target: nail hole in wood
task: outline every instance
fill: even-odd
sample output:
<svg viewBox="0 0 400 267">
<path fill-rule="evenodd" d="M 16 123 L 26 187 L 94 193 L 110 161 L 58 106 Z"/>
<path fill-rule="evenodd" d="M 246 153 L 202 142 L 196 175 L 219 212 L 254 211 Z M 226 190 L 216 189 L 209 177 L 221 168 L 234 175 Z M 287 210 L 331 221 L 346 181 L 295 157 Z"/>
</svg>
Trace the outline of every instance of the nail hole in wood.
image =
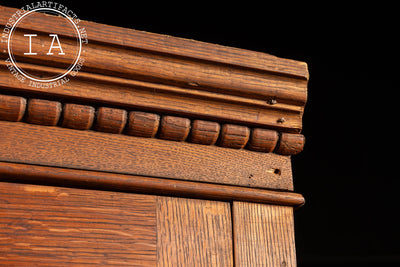
<svg viewBox="0 0 400 267">
<path fill-rule="evenodd" d="M 287 120 L 286 119 L 282 117 L 283 118 L 280 118 L 276 121 L 279 123 L 283 123 Z"/>
<path fill-rule="evenodd" d="M 273 105 L 277 104 L 277 101 L 275 97 L 273 97 L 267 100 L 267 102 L 268 104 Z"/>
</svg>

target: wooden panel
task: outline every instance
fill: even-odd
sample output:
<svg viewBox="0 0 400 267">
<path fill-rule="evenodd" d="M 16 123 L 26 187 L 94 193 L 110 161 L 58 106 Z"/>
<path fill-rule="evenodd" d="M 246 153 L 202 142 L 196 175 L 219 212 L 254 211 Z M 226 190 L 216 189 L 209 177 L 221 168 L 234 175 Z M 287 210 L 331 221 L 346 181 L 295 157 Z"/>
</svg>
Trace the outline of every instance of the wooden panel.
<svg viewBox="0 0 400 267">
<path fill-rule="evenodd" d="M 92 266 L 154 266 L 156 262 L 156 197 L 150 196 L 54 187 L 5 183 L 0 183 L 0 260 L 2 265 L 13 266 L 81 266 L 85 264 Z"/>
<path fill-rule="evenodd" d="M 232 210 L 233 216 L 233 222 L 235 257 L 235 263 L 237 267 L 246 266 L 269 266 L 273 267 L 280 266 L 296 266 L 296 259 L 294 237 L 293 208 L 291 207 L 261 204 L 241 202 L 234 202 Z"/>
<path fill-rule="evenodd" d="M 69 129 L 25 124 L 20 122 L 0 121 L 0 135 L 2 139 L 0 143 L 0 161 L 21 163 L 110 172 L 178 179 L 264 188 L 293 190 L 290 158 L 286 156 L 242 150 L 178 142 L 144 138 L 89 131 L 80 131 Z"/>
<path fill-rule="evenodd" d="M 230 204 L 226 202 L 219 202 L 178 198 L 164 197 L 158 197 L 157 228 L 157 256 L 158 266 L 219 266 L 224 267 L 233 266 L 232 243 L 232 233 Z"/>
</svg>

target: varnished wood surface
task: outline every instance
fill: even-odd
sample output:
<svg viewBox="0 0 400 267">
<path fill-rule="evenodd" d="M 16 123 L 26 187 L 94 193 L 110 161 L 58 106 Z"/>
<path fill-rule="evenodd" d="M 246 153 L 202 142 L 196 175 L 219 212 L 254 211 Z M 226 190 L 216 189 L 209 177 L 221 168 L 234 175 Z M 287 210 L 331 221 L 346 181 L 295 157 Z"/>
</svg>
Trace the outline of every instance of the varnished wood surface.
<svg viewBox="0 0 400 267">
<path fill-rule="evenodd" d="M 26 99 L 21 97 L 13 96 L 7 96 L 1 95 L 0 98 L 0 120 L 13 121 L 20 121 L 23 117 L 25 113 L 26 105 Z"/>
<path fill-rule="evenodd" d="M 129 120 L 127 129 L 126 133 L 130 135 L 141 137 L 154 138 L 157 133 L 159 126 L 160 120 L 160 116 L 156 114 L 144 112 L 136 111 L 131 111 L 129 114 Z"/>
<path fill-rule="evenodd" d="M 234 266 L 233 258 L 235 254 L 235 266 L 294 266 L 290 258 L 291 246 L 290 242 L 292 208 L 239 202 L 233 202 L 233 226 L 230 202 L 222 202 L 181 198 L 130 194 L 115 192 L 111 192 L 1 182 L 0 187 L 0 262 L 9 266 L 80 266 L 84 265 L 113 266 Z"/>
<path fill-rule="evenodd" d="M 213 145 L 217 142 L 220 132 L 220 127 L 219 123 L 200 120 L 194 120 L 192 123 L 192 128 L 189 139 L 190 139 L 190 142 L 200 144 L 209 145 Z"/>
<path fill-rule="evenodd" d="M 81 130 L 87 130 L 91 128 L 95 117 L 95 110 L 93 107 L 85 105 L 71 104 L 68 103 L 63 106 L 62 112 L 63 114 L 62 123 L 62 127 Z"/>
<path fill-rule="evenodd" d="M 282 133 L 281 136 L 276 152 L 283 155 L 287 155 L 296 154 L 302 151 L 305 143 L 305 138 L 303 135 L 299 134 L 290 134 Z"/>
<path fill-rule="evenodd" d="M 106 107 L 101 107 L 97 109 L 96 118 L 96 123 L 94 128 L 98 131 L 110 133 L 114 133 L 118 134 L 122 132 L 126 124 L 127 120 L 127 111 L 126 111 L 122 109 L 118 109 Z"/>
<path fill-rule="evenodd" d="M 198 91 L 171 85 L 159 84 L 152 82 L 132 80 L 125 78 L 83 72 L 79 72 L 79 79 L 72 79 L 61 87 L 54 87 L 51 91 L 41 88 L 31 87 L 20 82 L 11 76 L 3 61 L 0 61 L 0 86 L 22 93 L 31 93 L 49 96 L 57 95 L 59 97 L 71 99 L 76 102 L 93 103 L 101 102 L 105 104 L 124 108 L 137 109 L 153 112 L 167 113 L 173 115 L 205 120 L 220 121 L 226 123 L 241 124 L 253 127 L 265 127 L 292 133 L 300 133 L 302 125 L 301 121 L 303 108 L 284 103 L 268 104 L 268 101 L 205 91 Z M 40 68 L 57 75 L 59 69 L 41 66 Z M 36 65 L 21 63 L 27 69 L 38 69 Z M 285 122 L 281 123 L 277 121 L 284 116 Z"/>
<path fill-rule="evenodd" d="M 55 87 L 50 91 L 44 88 L 31 87 L 14 79 L 7 68 L 1 69 L 0 86 L 26 92 L 69 97 L 81 102 L 87 101 L 115 103 L 122 107 L 141 107 L 149 111 L 158 111 L 178 116 L 188 116 L 199 119 L 220 120 L 224 123 L 242 123 L 246 126 L 269 127 L 287 132 L 298 133 L 302 129 L 301 120 L 307 96 L 306 91 L 308 76 L 307 67 L 305 63 L 279 58 L 266 54 L 167 36 L 142 32 L 89 22 L 81 21 L 80 25 L 88 32 L 89 42 L 85 47 L 85 66 L 76 77 L 61 87 Z M 30 15 L 30 23 L 25 23 L 23 30 L 17 30 L 18 35 L 13 42 L 13 51 L 19 59 L 21 68 L 37 73 L 53 74 L 59 72 L 62 66 L 73 59 L 69 54 L 49 60 L 45 56 L 39 55 L 35 58 L 24 56 L 26 49 L 26 41 L 21 31 L 30 30 L 41 32 L 55 31 L 62 37 L 71 36 L 70 29 L 56 22 L 61 18 L 52 18 L 50 24 L 48 16 L 39 13 Z M 4 25 L 16 9 L 0 7 L 0 21 Z M 64 38 L 64 50 L 75 50 L 69 38 Z M 36 46 L 43 42 L 40 35 L 32 41 Z M 0 58 L 7 58 L 6 49 L 0 49 Z"/>
<path fill-rule="evenodd" d="M 157 245 L 158 249 L 157 254 L 158 266 L 217 266 L 226 267 L 233 266 L 232 231 L 230 205 L 228 202 L 221 202 L 164 197 L 158 197 L 158 210 L 160 211 L 157 215 L 157 230 L 158 234 Z"/>
<path fill-rule="evenodd" d="M 227 124 L 226 124 L 222 126 L 221 133 L 220 145 L 223 147 L 226 147 L 238 149 L 245 147 L 249 139 L 250 135 L 250 130 L 248 127 L 235 125 Z"/>
<path fill-rule="evenodd" d="M 235 201 L 232 206 L 235 256 L 235 266 L 239 267 L 256 266 L 274 267 L 279 266 L 292 267 L 296 267 L 296 258 L 294 234 L 293 209 L 292 207 L 240 202 Z"/>
<path fill-rule="evenodd" d="M 248 147 L 250 150 L 264 152 L 273 152 L 275 148 L 278 143 L 279 139 L 278 133 L 276 131 L 265 129 L 256 128 L 252 130 L 251 138 L 248 144 Z"/>
<path fill-rule="evenodd" d="M 189 119 L 185 118 L 170 116 L 163 116 L 160 125 L 159 138 L 167 140 L 178 141 L 185 141 L 189 134 L 191 126 L 191 122 Z"/>
<path fill-rule="evenodd" d="M 69 168 L 98 171 L 168 178 L 253 187 L 286 190 L 293 190 L 291 163 L 289 157 L 268 153 L 263 153 L 187 143 L 135 137 L 130 136 L 88 131 L 81 131 L 56 127 L 50 127 L 16 122 L 0 121 L 0 135 L 3 139 L 0 143 L 0 161 Z"/>
<path fill-rule="evenodd" d="M 29 99 L 27 106 L 27 116 L 26 121 L 29 123 L 44 125 L 49 126 L 53 126 L 57 125 L 58 121 L 59 121 L 62 109 L 62 106 L 60 102 L 40 99 Z"/>
<path fill-rule="evenodd" d="M 285 192 L 262 189 L 215 184 L 200 182 L 202 183 L 188 181 L 129 175 L 70 169 L 2 162 L 0 160 L 0 178 L 4 180 L 18 182 L 61 185 L 72 187 L 81 187 L 116 191 L 178 196 L 183 197 L 214 200 L 233 201 L 242 201 L 264 203 L 299 207 L 304 204 L 304 198 L 299 194 L 291 192 Z"/>
<path fill-rule="evenodd" d="M 156 266 L 157 237 L 156 232 L 156 196 L 150 196 L 119 193 L 23 184 L 0 183 L 0 264 L 6 266 Z"/>
<path fill-rule="evenodd" d="M 91 106 L 69 103 L 65 103 L 62 108 L 62 102 L 32 98 L 28 100 L 27 115 L 23 121 L 34 124 L 50 126 L 58 126 L 80 130 L 87 130 L 92 129 L 96 131 L 118 134 L 124 134 L 150 138 L 157 138 L 174 141 L 187 141 L 198 144 L 207 145 L 216 145 L 229 148 L 238 149 L 244 148 L 261 152 L 272 152 L 287 155 L 297 154 L 302 151 L 305 138 L 299 134 L 284 133 L 280 134 L 274 130 L 255 128 L 251 130 L 246 126 L 226 124 L 221 127 L 217 122 L 198 120 L 191 121 L 187 118 L 166 115 L 162 116 L 151 113 L 136 111 L 129 112 L 123 109 L 104 107 L 95 108 Z M 0 120 L 19 121 L 24 117 L 26 98 L 0 94 Z"/>
<path fill-rule="evenodd" d="M 0 217 L 0 251 L 0 259 L 10 266 L 36 263 L 46 265 L 82 264 L 124 266 L 295 266 L 292 207 L 305 203 L 300 195 L 281 191 L 294 190 L 289 156 L 301 152 L 305 140 L 301 133 L 303 112 L 307 97 L 308 70 L 305 63 L 279 58 L 267 54 L 82 21 L 79 26 L 88 32 L 89 43 L 85 48 L 85 67 L 64 86 L 51 88 L 30 86 L 15 79 L 6 68 L 7 48 L 0 45 L 0 99 L 0 178 L 21 183 L 56 184 L 71 188 L 22 184 L 0 183 L 0 205 L 6 215 Z M 38 14 L 31 15 L 32 20 L 16 32 L 12 47 L 20 67 L 38 75 L 56 75 L 72 59 L 70 54 L 50 60 L 43 55 L 25 57 L 26 41 L 22 34 L 26 30 L 42 33 L 32 41 L 36 47 L 51 28 L 62 37 L 65 52 L 75 49 L 65 25 L 57 23 L 61 18 Z M 16 9 L 0 7 L 0 24 L 4 25 Z M 161 194 L 165 196 L 125 194 L 120 191 L 148 194 Z M 228 202 L 211 201 L 206 199 L 233 201 L 232 211 Z M 265 205 L 247 202 L 261 202 L 288 206 Z M 198 199 L 171 198 L 170 195 Z M 86 190 L 72 188 L 85 186 Z M 120 192 L 104 192 L 100 189 Z"/>
<path fill-rule="evenodd" d="M 308 72 L 305 64 L 294 60 L 279 58 L 268 54 L 241 49 L 212 44 L 164 35 L 151 33 L 107 25 L 82 20 L 80 23 L 81 27 L 85 27 L 93 31 L 93 35 L 89 36 L 90 40 L 102 43 L 108 43 L 120 46 L 124 46 L 135 49 L 154 51 L 184 57 L 192 57 L 204 60 L 212 60 L 219 63 L 234 65 L 296 76 L 304 78 L 308 78 Z M 6 7 L 0 7 L 0 22 L 6 21 L 18 9 Z M 29 29 L 40 30 L 44 27 L 39 24 L 43 22 L 41 14 L 37 14 L 31 24 Z M 62 35 L 74 37 L 69 30 L 62 23 L 55 23 L 56 28 Z M 113 33 L 114 38 L 110 38 L 109 33 Z M 58 18 L 52 18 L 57 22 Z"/>
</svg>

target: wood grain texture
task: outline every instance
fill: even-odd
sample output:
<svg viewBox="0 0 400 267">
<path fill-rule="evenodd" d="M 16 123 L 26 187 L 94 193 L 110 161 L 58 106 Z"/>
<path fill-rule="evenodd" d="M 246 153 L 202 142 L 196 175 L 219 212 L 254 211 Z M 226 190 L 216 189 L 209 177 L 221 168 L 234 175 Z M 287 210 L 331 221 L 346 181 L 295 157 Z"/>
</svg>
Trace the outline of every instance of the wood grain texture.
<svg viewBox="0 0 400 267">
<path fill-rule="evenodd" d="M 95 33 L 88 38 L 101 43 L 108 43 L 120 46 L 121 45 L 134 49 L 157 51 L 182 57 L 197 58 L 203 60 L 207 60 L 211 58 L 216 62 L 226 64 L 267 71 L 296 76 L 307 79 L 308 77 L 307 67 L 304 63 L 293 60 L 279 58 L 269 54 L 218 45 L 164 35 L 140 31 L 96 23 L 88 21 L 80 21 L 80 25 Z M 75 37 L 63 23 L 56 23 L 63 20 L 60 18 L 54 18 L 54 28 L 61 34 L 65 36 Z M 18 10 L 14 8 L 4 7 L 0 7 L 0 22 L 6 24 L 7 20 Z M 43 14 L 35 14 L 34 18 L 28 26 L 23 29 L 42 30 Z M 110 38 L 110 33 L 113 33 L 113 38 Z"/>
<path fill-rule="evenodd" d="M 155 137 L 159 127 L 160 120 L 160 116 L 156 114 L 144 112 L 137 111 L 133 111 L 129 113 L 129 119 L 127 131 L 127 134 L 135 136 L 151 138 Z"/>
<path fill-rule="evenodd" d="M 244 126 L 228 124 L 226 124 L 222 126 L 221 132 L 221 136 L 219 145 L 223 147 L 226 147 L 238 149 L 245 147 L 249 139 L 250 135 L 250 130 L 248 127 Z"/>
<path fill-rule="evenodd" d="M 68 128 L 82 130 L 87 130 L 91 128 L 94 120 L 95 114 L 95 110 L 92 106 L 73 104 L 68 103 L 63 106 L 63 117 L 61 126 Z"/>
<path fill-rule="evenodd" d="M 67 76 L 69 83 L 50 88 L 22 83 L 10 74 L 5 30 L 0 45 L 0 93 L 20 95 L 15 97 L 0 96 L 0 178 L 5 179 L 0 184 L 0 209 L 6 216 L 0 215 L 0 260 L 7 265 L 22 265 L 31 264 L 60 266 L 69 263 L 77 265 L 150 266 L 295 266 L 292 208 L 235 201 L 259 202 L 298 207 L 305 202 L 301 195 L 282 191 L 293 190 L 290 156 L 303 150 L 302 118 L 307 97 L 308 72 L 306 63 L 276 57 L 267 54 L 88 22 L 80 20 L 79 28 L 88 33 L 90 39 L 85 48 L 85 65 L 76 77 Z M 16 29 L 12 38 L 12 50 L 20 68 L 39 77 L 55 77 L 74 61 L 75 37 L 61 17 L 33 12 L 20 29 Z M 66 55 L 49 58 L 45 53 L 32 57 L 26 56 L 26 31 L 39 34 L 33 41 L 34 49 L 45 43 L 49 33 L 57 33 L 61 38 Z M 0 24 L 5 25 L 17 9 L 0 7 Z M 159 194 L 164 196 L 135 195 L 97 190 Z M 97 191 L 53 187 L 56 185 L 91 188 Z M 11 184 L 4 181 L 40 183 L 54 185 Z M 231 203 L 210 201 L 205 199 L 234 201 L 231 218 Z M 201 199 L 170 198 L 171 195 Z"/>
<path fill-rule="evenodd" d="M 198 89 L 214 91 L 223 90 L 234 95 L 248 95 L 259 98 L 271 97 L 272 92 L 281 101 L 293 101 L 295 97 L 297 102 L 305 102 L 304 87 L 307 78 L 294 79 L 292 75 L 282 75 L 278 78 L 272 71 L 255 70 L 227 64 L 218 64 L 213 60 L 215 56 L 209 55 L 208 61 L 199 61 L 191 58 L 175 57 L 167 53 L 161 53 L 156 50 L 151 53 L 145 51 L 96 42 L 90 43 L 85 47 L 87 58 L 85 65 L 90 71 L 95 72 L 130 78 L 138 78 L 151 81 L 153 80 L 171 84 L 177 84 Z M 16 57 L 23 57 L 26 50 L 26 41 L 23 35 L 24 29 L 20 28 L 16 30 L 11 38 L 13 53 Z M 42 32 L 56 31 L 64 25 L 48 25 L 56 22 L 41 14 L 30 15 L 30 23 L 36 19 L 43 21 L 36 30 Z M 62 57 L 58 57 L 51 65 L 55 66 L 71 62 L 74 58 L 74 53 L 67 53 Z M 29 58 L 30 61 L 42 66 L 49 57 L 39 54 L 34 58 Z M 67 51 L 74 51 L 76 43 L 65 41 L 63 45 Z M 39 35 L 34 40 L 39 43 L 44 38 Z M 109 32 L 110 38 L 117 37 L 114 32 Z M 32 23 L 20 27 L 32 28 Z M 304 69 L 304 64 L 299 63 L 298 67 Z M 119 57 L 122 53 L 125 57 Z"/>
<path fill-rule="evenodd" d="M 98 131 L 110 133 L 116 133 L 118 134 L 122 132 L 126 124 L 127 120 L 127 113 L 125 110 L 106 107 L 101 107 L 97 109 L 96 117 L 95 130 Z"/>
<path fill-rule="evenodd" d="M 157 217 L 157 266 L 215 266 L 228 267 L 233 265 L 232 230 L 230 204 L 226 202 L 218 202 L 203 200 L 199 200 L 165 197 L 157 197 L 158 208 Z"/>
<path fill-rule="evenodd" d="M 241 124 L 249 126 L 264 127 L 295 133 L 299 133 L 302 127 L 301 122 L 303 108 L 294 105 L 282 103 L 271 105 L 265 100 L 229 95 L 219 92 L 198 91 L 173 85 L 166 85 L 153 82 L 133 80 L 126 78 L 83 72 L 79 72 L 80 79 L 72 79 L 61 87 L 54 87 L 51 92 L 47 89 L 32 87 L 18 81 L 11 76 L 3 61 L 0 61 L 0 66 L 4 65 L 0 70 L 0 85 L 20 92 L 40 94 L 48 96 L 56 95 L 70 99 L 74 99 L 78 102 L 92 103 L 100 101 L 106 105 L 114 105 L 131 109 L 136 109 L 154 112 L 166 113 L 173 115 L 207 120 L 220 121 L 226 123 Z M 21 63 L 24 69 L 40 71 L 53 74 L 59 73 L 60 69 L 52 67 L 39 66 L 27 63 Z M 283 113 L 286 119 L 285 123 L 277 123 L 278 119 L 282 117 Z M 103 86 L 106 84 L 112 84 L 112 86 Z"/>
<path fill-rule="evenodd" d="M 20 121 L 24 115 L 26 107 L 26 99 L 22 97 L 5 95 L 0 95 L 0 120 L 13 121 Z"/>
<path fill-rule="evenodd" d="M 250 139 L 248 145 L 248 149 L 255 151 L 266 152 L 270 152 L 274 151 L 275 148 L 279 139 L 279 135 L 277 131 L 265 129 L 255 128 L 256 129 L 252 129 L 252 131 Z"/>
<path fill-rule="evenodd" d="M 293 190 L 291 166 L 289 157 L 268 153 L 263 153 L 210 146 L 145 138 L 88 131 L 80 131 L 56 127 L 48 127 L 17 122 L 0 121 L 0 135 L 3 139 L 0 143 L 0 160 L 9 162 L 24 163 L 40 165 L 138 175 L 197 181 L 272 189 Z"/>
<path fill-rule="evenodd" d="M 0 261 L 3 266 L 80 266 L 86 265 L 95 266 L 156 266 L 156 197 L 151 196 L 86 190 L 24 184 L 0 183 Z"/>
<path fill-rule="evenodd" d="M 58 122 L 61 114 L 62 106 L 60 102 L 40 99 L 29 99 L 27 109 L 27 116 L 26 121 L 29 123 L 44 125 L 49 126 L 55 126 Z"/>
<path fill-rule="evenodd" d="M 235 264 L 237 267 L 248 266 L 292 267 L 296 266 L 296 259 L 294 233 L 293 208 L 291 207 L 241 202 L 233 202 L 232 210 L 233 216 L 234 245 L 235 253 Z"/>
<path fill-rule="evenodd" d="M 192 127 L 190 135 L 189 140 L 192 143 L 207 145 L 213 145 L 217 142 L 220 132 L 220 127 L 219 123 L 200 120 L 194 120 L 192 123 Z"/>
<path fill-rule="evenodd" d="M 304 199 L 302 195 L 291 192 L 285 192 L 254 188 L 197 182 L 150 177 L 101 172 L 70 169 L 2 162 L 0 160 L 0 177 L 4 180 L 15 182 L 47 184 L 74 187 L 79 187 L 112 191 L 132 192 L 162 195 L 170 195 L 182 197 L 206 199 L 224 201 L 242 201 L 273 204 L 291 206 L 298 208 L 304 204 Z"/>
<path fill-rule="evenodd" d="M 305 142 L 305 138 L 303 135 L 299 134 L 292 134 L 282 133 L 279 142 L 279 144 L 276 150 L 276 153 L 283 155 L 292 155 L 300 153 L 303 150 Z"/>
<path fill-rule="evenodd" d="M 215 62 L 232 65 L 291 75 L 303 78 L 308 78 L 306 65 L 294 60 L 282 59 L 263 53 L 250 51 L 242 49 L 226 47 L 197 41 L 157 34 L 106 25 L 81 20 L 80 25 L 85 28 L 94 33 L 88 37 L 94 41 L 102 43 L 108 43 L 120 46 L 120 44 L 132 49 L 139 49 L 153 51 L 157 51 L 183 57 L 194 57 L 203 60 L 207 60 L 211 57 Z M 4 24 L 17 9 L 13 8 L 1 7 L 1 12 L 0 21 Z M 55 19 L 55 29 L 62 35 L 74 37 L 71 33 L 68 28 L 61 23 L 57 23 L 59 19 Z M 43 15 L 37 14 L 28 29 L 38 30 L 42 29 Z M 113 38 L 110 38 L 110 33 L 113 33 Z"/>
<path fill-rule="evenodd" d="M 1 70 L 1 86 L 26 92 L 71 97 L 81 102 L 85 100 L 100 101 L 117 104 L 121 107 L 129 107 L 133 109 L 140 107 L 147 111 L 166 113 L 176 116 L 192 116 L 198 119 L 221 121 L 225 123 L 239 124 L 243 123 L 247 126 L 268 127 L 298 134 L 302 127 L 301 120 L 307 96 L 306 91 L 308 76 L 306 63 L 276 57 L 267 54 L 161 35 L 142 32 L 88 22 L 80 21 L 80 25 L 89 33 L 89 43 L 85 47 L 85 68 L 79 72 L 79 79 L 73 79 L 61 87 L 50 91 L 45 88 L 38 88 L 16 81 L 6 68 Z M 45 54 L 31 59 L 23 55 L 26 50 L 26 37 L 16 34 L 13 43 L 13 51 L 20 59 L 20 67 L 29 72 L 40 73 L 53 76 L 67 63 L 71 61 L 71 56 L 60 57 L 49 61 Z M 67 40 L 64 45 L 66 50 L 73 50 L 73 44 L 70 37 L 74 37 L 67 25 L 60 23 L 63 19 L 55 17 L 49 21 L 49 17 L 40 13 L 30 16 L 30 23 L 25 23 L 19 33 L 29 30 L 41 33 L 34 41 L 40 43 L 50 30 Z M 11 16 L 17 9 L 1 7 L 0 22 L 7 23 L 7 14 Z M 0 49 L 0 58 L 7 58 L 6 49 Z M 281 117 L 285 118 L 285 123 L 277 122 Z"/>
<path fill-rule="evenodd" d="M 191 126 L 191 122 L 188 118 L 184 118 L 171 116 L 163 116 L 161 120 L 160 127 L 159 138 L 167 140 L 178 141 L 185 141 L 189 134 Z"/>
<path fill-rule="evenodd" d="M 178 141 L 185 141 L 189 135 L 188 142 L 206 145 L 212 145 L 219 141 L 216 145 L 236 149 L 240 149 L 245 147 L 250 150 L 262 152 L 272 152 L 280 135 L 275 130 L 261 129 L 257 128 L 252 130 L 245 126 L 227 124 L 222 127 L 216 122 L 197 120 L 192 121 L 188 118 L 164 115 L 160 123 L 160 115 L 145 112 L 133 111 L 129 113 L 128 126 L 124 129 L 127 122 L 127 116 L 128 112 L 126 110 L 107 107 L 98 107 L 96 111 L 92 106 L 68 103 L 63 106 L 62 118 L 61 123 L 58 123 L 59 126 L 73 129 L 84 130 L 92 129 L 98 131 L 119 134 L 124 133 L 124 134 L 150 138 L 155 137 L 167 140 Z M 31 115 L 22 120 L 36 124 L 42 124 L 52 126 L 61 112 L 58 108 L 63 103 L 56 101 L 52 101 L 37 99 L 29 99 Z M 284 153 L 284 155 L 291 155 L 301 152 L 304 142 L 304 137 L 297 134 L 282 133 L 282 146 L 275 149 L 274 153 Z M 17 101 L 26 101 L 25 98 L 12 98 L 8 95 L 1 95 L 3 106 L 3 115 L 4 120 L 13 121 L 22 115 L 23 102 Z M 46 113 L 46 108 L 49 108 L 49 114 Z M 94 128 L 92 125 L 95 117 Z M 249 132 L 252 131 L 251 138 Z"/>
</svg>

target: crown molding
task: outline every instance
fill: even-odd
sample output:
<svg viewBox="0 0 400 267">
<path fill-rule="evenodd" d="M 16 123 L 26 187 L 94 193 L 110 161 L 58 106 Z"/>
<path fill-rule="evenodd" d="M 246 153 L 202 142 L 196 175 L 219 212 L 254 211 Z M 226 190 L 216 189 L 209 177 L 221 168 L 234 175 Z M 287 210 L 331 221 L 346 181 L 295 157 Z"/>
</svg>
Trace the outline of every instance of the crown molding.
<svg viewBox="0 0 400 267">
<path fill-rule="evenodd" d="M 89 103 L 98 102 L 106 103 L 125 108 L 136 108 L 148 111 L 188 117 L 192 119 L 201 119 L 238 124 L 249 127 L 259 127 L 290 133 L 300 133 L 302 126 L 302 117 L 307 97 L 308 72 L 306 63 L 276 57 L 268 54 L 162 35 L 89 22 L 81 20 L 80 25 L 87 33 L 89 41 L 85 48 L 84 56 L 85 60 L 82 70 L 67 83 L 60 87 L 48 88 L 37 88 L 21 82 L 12 77 L 6 67 L 1 67 L 0 76 L 0 86 L 25 93 L 68 98 L 72 100 Z M 24 55 L 26 48 L 26 40 L 16 35 L 13 51 L 25 69 L 38 73 L 58 73 L 60 67 L 70 60 L 69 55 L 55 57 L 53 61 L 49 62 L 39 55 L 35 58 Z M 23 30 L 40 31 L 42 23 L 48 23 L 48 15 L 37 13 L 32 16 L 32 23 L 26 24 Z M 54 30 L 61 34 L 60 38 L 67 41 L 63 45 L 68 46 L 73 36 L 60 24 L 56 22 L 62 18 L 54 17 Z M 0 24 L 6 24 L 8 19 L 17 9 L 4 7 L 0 7 Z M 9 56 L 0 48 L 0 58 L 5 59 Z"/>
</svg>

